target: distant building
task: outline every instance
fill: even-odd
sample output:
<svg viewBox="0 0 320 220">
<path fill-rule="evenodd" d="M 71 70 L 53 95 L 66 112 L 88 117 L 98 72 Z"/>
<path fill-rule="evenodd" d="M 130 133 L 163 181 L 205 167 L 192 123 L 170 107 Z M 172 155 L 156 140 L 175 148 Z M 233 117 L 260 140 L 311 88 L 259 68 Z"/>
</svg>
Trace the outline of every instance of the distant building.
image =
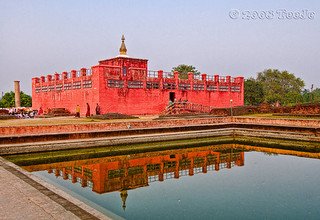
<svg viewBox="0 0 320 220">
<path fill-rule="evenodd" d="M 230 99 L 233 106 L 240 106 L 244 105 L 244 79 L 242 76 L 233 78 L 229 76 L 222 77 L 218 75 L 211 76 L 204 74 L 195 77 L 192 72 L 188 74 L 188 79 L 178 79 L 179 72 L 148 71 L 148 60 L 144 59 L 128 57 L 124 42 L 125 38 L 122 35 L 122 43 L 120 49 L 120 55 L 114 58 L 99 61 L 98 65 L 93 66 L 89 69 L 83 68 L 80 71 L 74 70 L 60 74 L 56 74 L 32 78 L 32 105 L 34 109 L 38 109 L 65 108 L 74 113 L 78 103 L 81 108 L 81 115 L 86 114 L 86 102 L 91 106 L 91 114 L 94 114 L 94 108 L 97 103 L 101 106 L 101 114 L 113 112 L 128 114 L 158 114 L 164 111 L 169 101 L 182 100 L 206 106 L 219 107 L 231 107 Z"/>
</svg>

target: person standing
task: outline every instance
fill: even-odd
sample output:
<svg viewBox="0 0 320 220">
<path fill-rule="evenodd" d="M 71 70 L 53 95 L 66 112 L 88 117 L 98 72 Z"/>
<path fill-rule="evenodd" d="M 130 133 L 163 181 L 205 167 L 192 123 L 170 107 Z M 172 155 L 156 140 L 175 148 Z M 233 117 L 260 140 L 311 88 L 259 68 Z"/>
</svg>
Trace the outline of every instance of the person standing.
<svg viewBox="0 0 320 220">
<path fill-rule="evenodd" d="M 38 115 L 42 115 L 43 114 L 43 110 L 41 106 L 40 107 L 38 111 Z"/>
<path fill-rule="evenodd" d="M 95 108 L 96 112 L 96 115 L 100 115 L 100 110 L 101 110 L 99 105 L 98 104 L 97 102 L 96 106 L 96 110 Z"/>
<path fill-rule="evenodd" d="M 90 115 L 90 107 L 88 103 L 86 103 L 87 107 L 86 117 L 89 117 Z"/>
<path fill-rule="evenodd" d="M 76 116 L 74 116 L 80 118 L 80 107 L 78 104 L 76 107 Z"/>
</svg>

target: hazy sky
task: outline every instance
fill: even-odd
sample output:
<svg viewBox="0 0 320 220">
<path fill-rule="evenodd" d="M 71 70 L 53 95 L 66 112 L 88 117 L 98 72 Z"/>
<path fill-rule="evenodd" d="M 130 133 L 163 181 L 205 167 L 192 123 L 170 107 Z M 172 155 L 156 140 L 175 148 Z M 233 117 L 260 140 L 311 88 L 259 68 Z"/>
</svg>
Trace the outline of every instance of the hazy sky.
<svg viewBox="0 0 320 220">
<path fill-rule="evenodd" d="M 194 66 L 200 71 L 209 74 L 255 76 L 257 72 L 262 71 L 267 68 L 275 68 L 292 72 L 305 81 L 308 89 L 313 82 L 316 87 L 320 87 L 320 1 L 316 0 L 303 1 L 299 0 L 241 1 L 235 0 L 215 1 L 211 0 L 205 1 L 159 1 L 123 1 L 119 0 L 109 1 L 82 1 L 48 0 L 30 1 L 0 0 L 0 63 L 1 69 L 0 92 L 5 92 L 13 90 L 13 80 L 21 80 L 21 89 L 29 94 L 31 93 L 31 79 L 38 76 L 96 65 L 98 61 L 118 55 L 121 35 L 125 34 L 127 47 L 129 56 L 149 59 L 149 70 L 159 70 L 170 71 L 172 67 L 181 64 L 189 64 Z M 301 12 L 308 9 L 307 15 L 302 14 L 291 19 L 292 12 Z M 261 17 L 255 19 L 256 11 Z M 238 17 L 233 20 L 230 16 Z"/>
</svg>

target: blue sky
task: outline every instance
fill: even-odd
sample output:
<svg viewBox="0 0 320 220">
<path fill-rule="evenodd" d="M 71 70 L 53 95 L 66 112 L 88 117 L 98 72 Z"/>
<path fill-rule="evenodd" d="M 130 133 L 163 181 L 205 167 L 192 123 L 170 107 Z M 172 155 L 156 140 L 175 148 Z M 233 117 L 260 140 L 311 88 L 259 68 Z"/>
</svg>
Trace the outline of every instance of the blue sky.
<svg viewBox="0 0 320 220">
<path fill-rule="evenodd" d="M 13 90 L 13 80 L 21 80 L 21 90 L 31 94 L 31 78 L 38 76 L 96 65 L 98 61 L 118 55 L 121 35 L 125 33 L 128 55 L 134 57 L 145 58 L 149 59 L 149 69 L 170 71 L 172 67 L 182 64 L 189 64 L 194 66 L 200 71 L 209 74 L 256 76 L 256 73 L 268 68 L 275 68 L 291 72 L 305 81 L 307 89 L 313 84 L 320 88 L 319 76 L 320 72 L 320 1 L 311 0 L 307 2 L 297 1 L 281 1 L 271 0 L 266 2 L 258 1 L 185 1 L 115 1 L 42 1 L 31 1 L 0 0 L 0 63 L 1 69 L 0 92 L 5 92 Z M 276 11 L 284 9 L 288 12 L 299 12 L 304 9 L 314 13 L 313 19 L 279 19 Z M 248 15 L 253 15 L 255 11 L 262 13 L 272 10 L 275 14 L 272 19 L 241 19 Z M 229 12 L 235 9 L 240 13 L 238 19 L 230 19 Z"/>
</svg>

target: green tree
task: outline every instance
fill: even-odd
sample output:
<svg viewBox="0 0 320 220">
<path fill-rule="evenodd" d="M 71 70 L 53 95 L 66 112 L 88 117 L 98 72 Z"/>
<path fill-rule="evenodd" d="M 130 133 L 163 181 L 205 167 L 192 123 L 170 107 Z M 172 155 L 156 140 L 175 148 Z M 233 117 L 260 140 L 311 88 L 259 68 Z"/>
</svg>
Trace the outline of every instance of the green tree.
<svg viewBox="0 0 320 220">
<path fill-rule="evenodd" d="M 312 96 L 310 91 L 308 89 L 304 89 L 302 93 L 302 97 L 303 103 L 308 103 L 312 101 L 312 97 L 310 96 Z"/>
<path fill-rule="evenodd" d="M 21 99 L 20 97 L 21 101 L 21 106 L 26 107 L 31 107 L 32 105 L 32 100 L 31 96 L 28 95 L 23 92 L 20 93 Z"/>
<path fill-rule="evenodd" d="M 245 92 L 244 97 L 246 106 L 247 105 L 257 105 L 261 104 L 264 100 L 264 96 L 263 87 L 261 83 L 262 82 L 258 82 L 253 78 L 252 77 L 250 78 L 245 80 Z"/>
<path fill-rule="evenodd" d="M 311 93 L 310 91 L 310 101 L 308 102 L 320 102 L 320 88 L 318 88 L 314 89 Z"/>
<path fill-rule="evenodd" d="M 15 94 L 12 90 L 11 92 L 6 92 L 0 101 L 0 107 L 4 108 L 8 108 L 16 106 L 15 105 Z M 26 107 L 31 107 L 32 105 L 32 100 L 31 96 L 28 95 L 23 92 L 21 92 L 20 95 L 21 106 Z"/>
<path fill-rule="evenodd" d="M 178 71 L 179 73 L 179 78 L 183 79 L 187 79 L 188 77 L 188 72 L 191 72 L 195 74 L 196 75 L 200 75 L 200 73 L 196 68 L 191 65 L 182 64 L 180 65 L 172 68 L 172 71 Z"/>
<path fill-rule="evenodd" d="M 302 101 L 302 90 L 305 84 L 303 80 L 299 78 L 295 77 L 295 75 L 286 71 L 280 71 L 276 69 L 268 69 L 261 72 L 259 72 L 256 81 L 261 83 L 263 87 L 264 97 L 264 101 L 270 103 L 274 103 L 279 102 L 284 105 L 293 104 L 297 103 Z"/>
<path fill-rule="evenodd" d="M 7 108 L 14 107 L 15 105 L 15 99 L 14 95 L 15 96 L 14 92 L 10 91 L 12 92 L 6 92 L 0 101 L 0 107 L 3 108 Z"/>
<path fill-rule="evenodd" d="M 305 89 L 302 93 L 302 97 L 303 103 L 316 103 L 320 102 L 320 88 L 317 88 L 311 91 L 309 89 Z"/>
</svg>

